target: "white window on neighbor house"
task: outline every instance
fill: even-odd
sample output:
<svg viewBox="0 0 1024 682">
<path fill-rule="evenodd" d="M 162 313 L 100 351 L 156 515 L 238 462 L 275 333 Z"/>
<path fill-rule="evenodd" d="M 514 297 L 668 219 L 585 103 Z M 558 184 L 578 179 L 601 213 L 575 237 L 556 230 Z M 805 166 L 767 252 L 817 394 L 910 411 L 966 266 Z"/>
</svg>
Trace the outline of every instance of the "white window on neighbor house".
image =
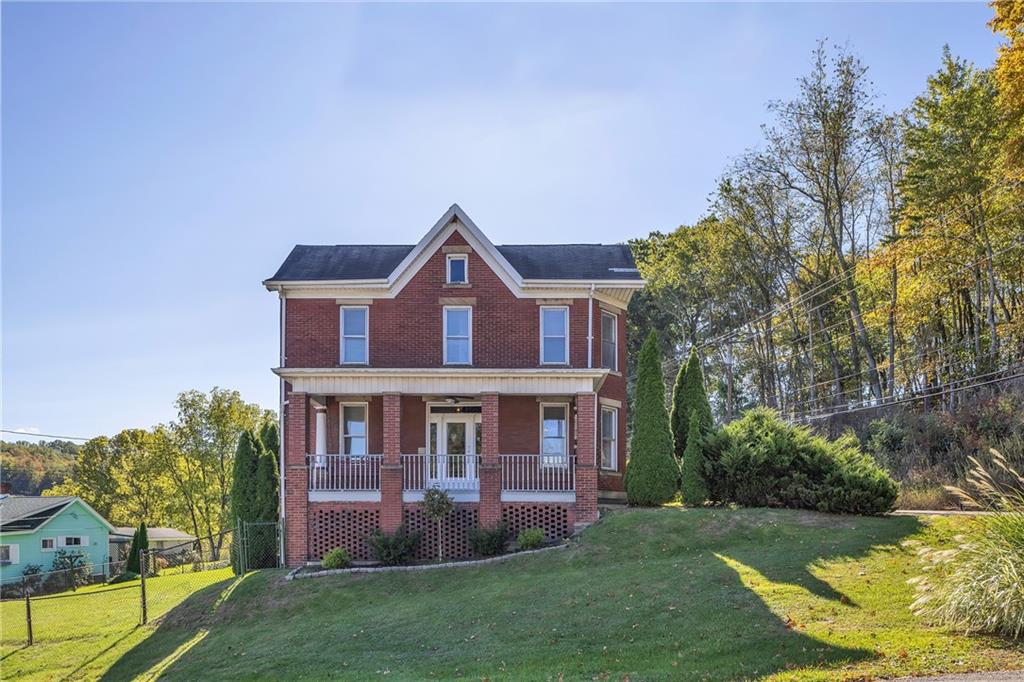
<svg viewBox="0 0 1024 682">
<path fill-rule="evenodd" d="M 357 404 L 340 404 L 342 425 L 341 432 L 341 439 L 342 453 L 346 455 L 367 455 L 367 406 L 364 402 Z"/>
<path fill-rule="evenodd" d="M 541 417 L 542 421 L 541 438 L 542 465 L 548 467 L 565 467 L 568 463 L 568 437 L 567 428 L 568 404 L 541 404 Z"/>
<path fill-rule="evenodd" d="M 451 284 L 463 284 L 468 283 L 468 256 L 464 254 L 459 254 L 455 255 L 448 255 L 446 259 L 447 277 L 447 282 Z"/>
<path fill-rule="evenodd" d="M 88 545 L 88 538 L 85 536 L 65 536 L 60 539 L 60 546 L 65 547 L 80 547 Z"/>
<path fill-rule="evenodd" d="M 601 413 L 600 431 L 601 439 L 601 469 L 617 470 L 618 414 L 617 409 L 603 407 Z"/>
<path fill-rule="evenodd" d="M 614 314 L 605 311 L 601 312 L 601 367 L 613 370 L 618 370 L 617 363 L 618 354 L 617 349 L 617 328 L 618 317 Z"/>
<path fill-rule="evenodd" d="M 10 565 L 19 563 L 19 545 L 14 545 L 6 544 L 4 545 L 0 545 L 0 565 Z"/>
<path fill-rule="evenodd" d="M 55 551 L 56 547 L 56 538 L 50 537 L 46 538 L 41 538 L 41 551 L 46 552 L 50 552 Z"/>
<path fill-rule="evenodd" d="M 568 338 L 568 328 L 569 308 L 562 306 L 556 307 L 542 306 L 540 310 L 541 341 L 541 364 L 568 364 L 569 343 Z"/>
<path fill-rule="evenodd" d="M 342 334 L 341 347 L 341 364 L 368 364 L 368 306 L 341 306 L 341 330 Z"/>
<path fill-rule="evenodd" d="M 467 365 L 472 363 L 472 308 L 467 306 L 445 307 L 443 311 L 443 333 L 444 339 L 443 362 L 448 365 L 463 364 Z"/>
</svg>

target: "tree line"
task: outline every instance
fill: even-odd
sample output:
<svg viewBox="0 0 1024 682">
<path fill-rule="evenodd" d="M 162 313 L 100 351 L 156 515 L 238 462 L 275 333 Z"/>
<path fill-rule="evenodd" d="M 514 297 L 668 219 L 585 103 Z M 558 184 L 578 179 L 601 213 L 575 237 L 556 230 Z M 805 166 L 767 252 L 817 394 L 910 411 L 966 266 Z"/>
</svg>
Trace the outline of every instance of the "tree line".
<svg viewBox="0 0 1024 682">
<path fill-rule="evenodd" d="M 955 407 L 965 388 L 1024 374 L 1024 70 L 1024 3 L 996 2 L 992 27 L 1008 37 L 993 69 L 979 68 L 945 49 L 938 67 L 906 110 L 888 112 L 881 109 L 866 65 L 849 50 L 819 43 L 792 99 L 770 102 L 761 144 L 732 161 L 719 178 L 707 216 L 690 225 L 630 242 L 647 288 L 635 296 L 630 308 L 632 357 L 649 330 L 658 330 L 665 378 L 670 377 L 688 349 L 695 349 L 712 381 L 709 397 L 718 417 L 726 422 L 756 403 L 773 407 L 792 418 L 810 420 L 844 410 L 929 397 L 936 406 Z"/>
</svg>

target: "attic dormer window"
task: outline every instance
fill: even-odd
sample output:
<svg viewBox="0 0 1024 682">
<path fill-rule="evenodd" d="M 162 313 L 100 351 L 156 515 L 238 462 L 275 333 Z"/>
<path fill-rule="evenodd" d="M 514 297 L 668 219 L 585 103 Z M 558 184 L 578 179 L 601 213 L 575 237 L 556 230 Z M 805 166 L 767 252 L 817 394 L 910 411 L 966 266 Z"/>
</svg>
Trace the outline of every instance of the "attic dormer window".
<svg viewBox="0 0 1024 682">
<path fill-rule="evenodd" d="M 468 283 L 468 257 L 462 253 L 457 255 L 448 255 L 446 260 L 447 262 L 447 283 L 452 284 L 464 284 Z"/>
</svg>

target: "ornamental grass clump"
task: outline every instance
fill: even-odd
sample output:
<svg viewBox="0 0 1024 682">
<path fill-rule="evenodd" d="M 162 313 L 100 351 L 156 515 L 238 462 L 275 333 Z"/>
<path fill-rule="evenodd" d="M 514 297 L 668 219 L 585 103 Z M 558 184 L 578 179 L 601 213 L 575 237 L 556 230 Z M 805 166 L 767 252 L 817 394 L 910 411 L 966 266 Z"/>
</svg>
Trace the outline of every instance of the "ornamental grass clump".
<svg viewBox="0 0 1024 682">
<path fill-rule="evenodd" d="M 1017 638 L 1024 636 L 1024 477 L 999 451 L 992 449 L 992 463 L 987 466 L 971 456 L 972 468 L 967 476 L 965 486 L 948 488 L 966 504 L 994 512 L 978 519 L 977 525 L 969 532 L 956 538 L 958 545 L 952 548 L 935 548 L 908 541 L 907 545 L 919 547 L 918 554 L 924 563 L 924 574 L 909 581 L 917 588 L 917 597 L 910 607 L 915 614 L 937 623 L 966 632 L 992 633 Z"/>
</svg>

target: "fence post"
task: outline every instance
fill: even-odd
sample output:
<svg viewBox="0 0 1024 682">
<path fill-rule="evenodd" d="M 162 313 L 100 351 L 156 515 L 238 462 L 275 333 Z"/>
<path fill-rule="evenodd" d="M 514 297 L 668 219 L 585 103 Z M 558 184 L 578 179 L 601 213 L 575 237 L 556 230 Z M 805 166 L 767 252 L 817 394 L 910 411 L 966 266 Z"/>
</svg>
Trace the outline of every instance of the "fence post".
<svg viewBox="0 0 1024 682">
<path fill-rule="evenodd" d="M 31 609 L 30 593 L 26 583 L 24 588 L 26 612 L 27 634 L 27 642 L 28 646 L 33 645 L 33 633 Z"/>
<path fill-rule="evenodd" d="M 140 560 L 141 597 L 141 602 L 142 624 L 145 625 L 148 621 L 147 603 L 146 582 L 147 566 L 145 552 L 144 548 L 139 550 Z"/>
</svg>

